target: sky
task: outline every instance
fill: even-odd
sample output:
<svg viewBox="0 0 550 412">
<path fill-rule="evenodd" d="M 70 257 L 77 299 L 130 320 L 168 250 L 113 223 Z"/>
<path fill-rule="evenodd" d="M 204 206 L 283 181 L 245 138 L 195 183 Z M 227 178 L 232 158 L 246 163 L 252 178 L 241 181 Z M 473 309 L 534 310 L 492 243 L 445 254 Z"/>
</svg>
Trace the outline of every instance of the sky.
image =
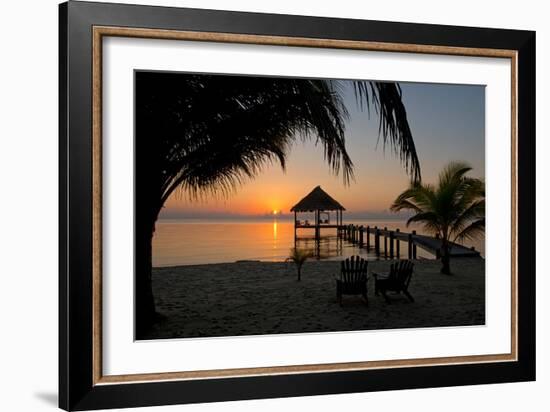
<svg viewBox="0 0 550 412">
<path fill-rule="evenodd" d="M 355 180 L 345 187 L 342 175 L 334 175 L 323 158 L 322 146 L 316 146 L 314 142 L 296 143 L 289 154 L 286 171 L 276 164 L 266 166 L 257 177 L 246 182 L 227 197 L 208 196 L 200 200 L 191 200 L 181 193 L 174 193 L 167 201 L 160 217 L 165 219 L 199 217 L 260 216 L 274 212 L 288 214 L 291 207 L 318 185 L 344 206 L 348 213 L 369 216 L 384 215 L 395 198 L 408 187 L 410 181 L 406 171 L 398 159 L 389 148 L 385 151 L 382 142 L 378 143 L 378 115 L 374 112 L 361 111 L 356 102 L 351 85 L 344 90 L 344 102 L 350 113 L 345 132 L 347 150 L 354 164 Z M 420 162 L 423 183 L 434 183 L 440 170 L 450 161 L 467 161 L 473 168 L 471 177 L 485 178 L 485 87 L 476 85 L 459 85 L 412 83 L 400 83 L 409 122 Z"/>
</svg>

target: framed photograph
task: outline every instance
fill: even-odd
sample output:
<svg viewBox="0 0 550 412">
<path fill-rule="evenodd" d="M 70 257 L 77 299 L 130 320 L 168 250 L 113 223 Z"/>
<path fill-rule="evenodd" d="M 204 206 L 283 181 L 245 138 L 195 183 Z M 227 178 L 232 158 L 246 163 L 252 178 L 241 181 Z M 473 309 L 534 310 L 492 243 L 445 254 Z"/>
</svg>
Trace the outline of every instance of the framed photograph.
<svg viewBox="0 0 550 412">
<path fill-rule="evenodd" d="M 60 310 L 60 408 L 79 410 L 525 381 L 535 379 L 535 33 L 524 31 L 97 3 L 71 2 L 60 4 Z"/>
</svg>

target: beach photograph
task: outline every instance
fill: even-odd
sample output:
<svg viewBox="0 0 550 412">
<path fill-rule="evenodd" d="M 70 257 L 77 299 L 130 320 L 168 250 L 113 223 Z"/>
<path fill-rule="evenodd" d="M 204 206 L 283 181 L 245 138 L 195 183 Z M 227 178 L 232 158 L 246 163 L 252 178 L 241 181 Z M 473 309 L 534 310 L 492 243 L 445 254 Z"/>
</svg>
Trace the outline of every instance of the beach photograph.
<svg viewBox="0 0 550 412">
<path fill-rule="evenodd" d="M 479 85 L 422 83 L 348 79 L 321 79 L 150 71 L 138 71 L 134 71 L 135 103 L 135 247 L 135 338 L 139 340 L 226 337 L 280 334 L 345 332 L 410 328 L 485 326 L 485 86 Z"/>
</svg>

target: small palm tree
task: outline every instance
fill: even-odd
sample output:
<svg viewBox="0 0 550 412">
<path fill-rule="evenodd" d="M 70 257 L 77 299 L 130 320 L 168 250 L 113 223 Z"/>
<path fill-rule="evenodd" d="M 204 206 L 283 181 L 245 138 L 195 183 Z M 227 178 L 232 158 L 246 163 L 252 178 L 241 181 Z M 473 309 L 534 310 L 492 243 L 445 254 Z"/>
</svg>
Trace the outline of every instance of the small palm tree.
<svg viewBox="0 0 550 412">
<path fill-rule="evenodd" d="M 422 223 L 425 229 L 441 238 L 441 249 L 442 273 L 450 275 L 450 251 L 452 243 L 474 238 L 484 233 L 485 227 L 485 193 L 484 182 L 479 179 L 471 178 L 464 176 L 472 169 L 466 162 L 450 162 L 439 175 L 437 186 L 426 184 L 412 184 L 410 188 L 401 193 L 390 207 L 394 213 L 405 209 L 416 213 L 408 219 L 407 226 L 414 222 Z"/>
<path fill-rule="evenodd" d="M 311 253 L 307 252 L 307 251 L 296 248 L 291 248 L 289 257 L 286 260 L 287 262 L 292 261 L 296 265 L 298 277 L 296 280 L 301 281 L 301 271 L 302 267 L 308 258 L 311 257 Z"/>
</svg>

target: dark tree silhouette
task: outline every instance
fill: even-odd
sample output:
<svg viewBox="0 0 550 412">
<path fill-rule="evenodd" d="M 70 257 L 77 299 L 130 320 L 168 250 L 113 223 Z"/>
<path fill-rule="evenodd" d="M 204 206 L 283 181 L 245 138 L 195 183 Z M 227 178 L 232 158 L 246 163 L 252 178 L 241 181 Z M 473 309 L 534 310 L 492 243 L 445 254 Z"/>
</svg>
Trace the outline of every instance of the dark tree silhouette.
<svg viewBox="0 0 550 412">
<path fill-rule="evenodd" d="M 207 192 L 227 194 L 244 181 L 257 175 L 267 163 L 278 162 L 284 170 L 287 155 L 295 139 L 312 140 L 324 147 L 324 158 L 335 174 L 341 173 L 346 184 L 353 178 L 353 164 L 346 150 L 344 130 L 348 112 L 342 99 L 343 81 L 145 72 L 136 72 L 135 124 L 136 136 L 136 263 L 135 284 L 136 338 L 140 337 L 150 328 L 156 317 L 151 281 L 152 259 L 152 240 L 158 215 L 169 196 L 178 190 L 192 197 L 198 197 Z M 363 108 L 375 108 L 379 118 L 379 138 L 397 154 L 413 180 L 420 180 L 420 168 L 398 83 L 352 81 L 358 104 Z"/>
<path fill-rule="evenodd" d="M 451 162 L 441 172 L 436 186 L 416 183 L 399 195 L 391 207 L 393 211 L 407 210 L 416 213 L 407 220 L 407 225 L 414 222 L 422 223 L 426 230 L 438 236 L 441 240 L 441 258 L 442 264 L 441 273 L 450 274 L 450 251 L 452 243 L 474 238 L 484 233 L 485 229 L 485 186 L 482 180 L 465 176 L 472 168 L 465 162 Z"/>
</svg>

